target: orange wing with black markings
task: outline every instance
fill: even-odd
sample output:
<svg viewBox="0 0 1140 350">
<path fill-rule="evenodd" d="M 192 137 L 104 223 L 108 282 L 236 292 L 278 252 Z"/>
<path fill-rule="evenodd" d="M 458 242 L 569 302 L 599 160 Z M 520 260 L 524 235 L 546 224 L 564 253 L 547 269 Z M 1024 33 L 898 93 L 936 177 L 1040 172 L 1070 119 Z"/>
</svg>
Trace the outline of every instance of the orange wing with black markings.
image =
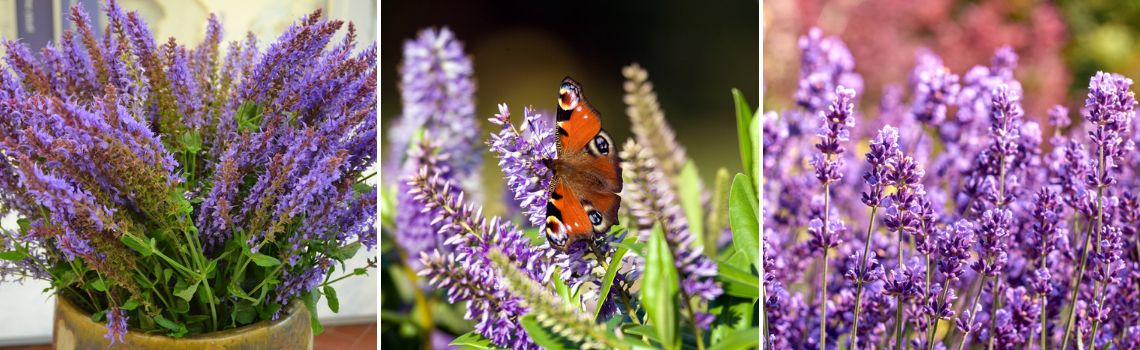
<svg viewBox="0 0 1140 350">
<path fill-rule="evenodd" d="M 547 237 L 551 247 L 564 251 L 575 241 L 593 238 L 595 234 L 608 232 L 611 226 L 618 223 L 617 211 L 620 205 L 620 193 L 622 186 L 620 163 L 615 144 L 609 134 L 601 126 L 600 113 L 589 104 L 583 95 L 581 85 L 570 77 L 565 77 L 559 90 L 556 133 L 558 158 L 544 161 L 554 173 L 550 200 L 547 209 Z"/>
</svg>

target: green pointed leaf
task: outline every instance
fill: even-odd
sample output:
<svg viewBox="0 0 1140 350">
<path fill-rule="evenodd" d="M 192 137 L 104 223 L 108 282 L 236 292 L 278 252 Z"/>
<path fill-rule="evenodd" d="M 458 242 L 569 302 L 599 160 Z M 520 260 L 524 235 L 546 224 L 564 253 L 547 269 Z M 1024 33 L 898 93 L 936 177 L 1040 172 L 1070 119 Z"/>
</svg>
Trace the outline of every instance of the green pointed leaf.
<svg viewBox="0 0 1140 350">
<path fill-rule="evenodd" d="M 733 181 L 730 197 L 729 209 L 730 215 L 730 223 L 733 235 L 733 242 L 737 252 L 744 253 L 755 270 L 760 272 L 759 259 L 759 230 L 758 209 L 759 203 L 755 194 L 752 190 L 751 183 L 747 175 L 737 174 Z"/>
<path fill-rule="evenodd" d="M 178 285 L 184 285 L 180 279 L 179 282 L 175 289 L 174 295 L 188 302 L 193 296 L 196 291 L 200 281 L 182 289 L 179 288 Z"/>
<path fill-rule="evenodd" d="M 325 295 L 328 300 L 327 301 L 329 308 L 335 313 L 339 313 L 339 301 L 335 289 L 331 286 L 326 285 L 323 289 Z"/>
<path fill-rule="evenodd" d="M 642 304 L 655 327 L 665 349 L 679 349 L 681 344 L 680 329 L 679 300 L 678 296 L 679 284 L 678 274 L 675 267 L 673 257 L 659 222 L 653 227 L 652 235 L 647 244 L 648 251 L 646 256 L 644 280 L 642 287 Z"/>
<path fill-rule="evenodd" d="M 94 289 L 101 292 L 107 292 L 107 287 L 104 281 L 100 278 L 96 278 L 89 281 L 83 286 L 82 285 L 81 289 Z"/>
<path fill-rule="evenodd" d="M 29 230 L 31 230 L 31 225 L 32 221 L 26 218 L 22 218 L 17 220 L 17 223 L 21 236 L 26 235 Z"/>
<path fill-rule="evenodd" d="M 568 287 L 565 282 L 559 276 L 561 275 L 562 271 L 560 267 L 555 267 L 555 270 L 552 276 L 551 281 L 554 285 L 556 292 L 565 304 L 570 305 L 575 305 L 571 300 L 571 295 Z"/>
<path fill-rule="evenodd" d="M 99 312 L 94 312 L 91 316 L 91 321 L 94 323 L 99 323 L 103 321 L 105 319 L 106 315 L 106 311 L 97 311 Z"/>
<path fill-rule="evenodd" d="M 761 176 L 760 171 L 761 162 L 759 159 L 761 153 L 760 148 L 761 145 L 759 125 L 761 120 L 760 112 L 758 109 L 755 116 L 752 120 L 749 130 L 752 147 L 752 158 L 751 168 L 745 168 L 745 171 L 748 171 L 753 181 L 753 190 L 758 192 L 760 187 L 759 182 Z"/>
<path fill-rule="evenodd" d="M 131 299 L 130 299 L 121 306 L 122 309 L 127 310 L 133 310 L 139 306 L 139 302 L 137 300 Z"/>
<path fill-rule="evenodd" d="M 747 349 L 759 346 L 759 328 L 750 328 L 733 333 L 712 346 L 707 350 L 724 350 Z"/>
<path fill-rule="evenodd" d="M 620 245 L 611 258 L 608 264 L 608 269 L 603 277 L 598 300 L 594 314 L 594 319 L 597 319 L 603 306 L 607 299 L 615 277 L 622 264 L 622 259 L 629 249 Z"/>
<path fill-rule="evenodd" d="M 483 349 L 493 349 L 497 350 L 502 348 L 495 345 L 488 339 L 482 335 L 474 331 L 472 331 L 458 337 L 448 345 L 457 346 L 465 346 Z"/>
<path fill-rule="evenodd" d="M 700 179 L 695 163 L 690 158 L 683 166 L 679 173 L 678 186 L 678 196 L 680 204 L 685 214 L 689 224 L 689 231 L 697 237 L 693 242 L 693 246 L 703 246 L 705 240 L 704 221 L 706 208 L 702 205 L 702 191 Z"/>
<path fill-rule="evenodd" d="M 759 297 L 759 277 L 750 273 L 728 264 L 718 263 L 718 274 L 715 279 L 721 282 L 725 293 L 735 296 L 755 299 Z"/>
<path fill-rule="evenodd" d="M 279 265 L 282 263 L 278 259 L 261 253 L 253 254 L 252 261 L 259 266 L 266 267 L 270 267 Z"/>
<path fill-rule="evenodd" d="M 311 318 L 311 326 L 314 336 L 318 335 L 323 331 L 323 327 L 317 319 L 317 307 L 321 294 L 317 292 L 315 288 L 313 289 L 302 293 L 300 297 L 309 311 Z"/>
<path fill-rule="evenodd" d="M 549 350 L 563 350 L 580 349 L 582 344 L 569 341 L 568 339 L 558 335 L 551 329 L 542 325 L 536 320 L 536 316 L 532 314 L 524 316 L 520 322 L 527 333 L 536 344 Z"/>
<path fill-rule="evenodd" d="M 161 315 L 154 316 L 154 321 L 158 323 L 161 326 L 172 331 L 169 335 L 173 337 L 180 337 L 187 331 L 184 325 L 174 322 L 165 318 Z"/>
<path fill-rule="evenodd" d="M 753 113 L 751 108 L 740 91 L 734 88 L 732 92 L 734 98 L 736 109 L 736 118 L 737 122 L 739 147 L 742 160 L 743 168 L 746 172 L 752 169 L 754 161 L 752 151 L 751 139 L 748 128 L 750 127 L 753 117 Z"/>
<path fill-rule="evenodd" d="M 11 261 L 19 261 L 23 260 L 25 255 L 21 252 L 17 251 L 9 251 L 0 253 L 0 259 Z"/>
<path fill-rule="evenodd" d="M 148 242 L 128 232 L 127 232 L 120 236 L 120 241 L 125 245 L 129 247 L 137 252 L 141 255 L 145 257 L 150 256 L 153 252 L 152 248 Z"/>
</svg>

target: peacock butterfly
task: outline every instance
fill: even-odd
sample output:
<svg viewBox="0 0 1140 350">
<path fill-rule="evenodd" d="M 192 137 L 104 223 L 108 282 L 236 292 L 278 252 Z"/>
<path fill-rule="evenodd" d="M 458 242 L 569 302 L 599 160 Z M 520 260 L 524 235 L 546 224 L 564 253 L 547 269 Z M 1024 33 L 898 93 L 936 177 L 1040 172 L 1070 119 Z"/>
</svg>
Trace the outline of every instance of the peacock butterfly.
<svg viewBox="0 0 1140 350">
<path fill-rule="evenodd" d="M 618 224 L 619 194 L 623 186 L 618 152 L 612 138 L 601 126 L 600 113 L 588 103 L 584 96 L 581 84 L 567 76 L 560 85 L 556 118 L 557 159 L 543 159 L 543 163 L 552 171 L 553 175 L 549 193 L 550 197 L 547 205 L 546 234 L 549 245 L 564 252 L 573 243 L 582 239 L 592 239 L 596 233 L 606 233 L 613 225 Z"/>
</svg>

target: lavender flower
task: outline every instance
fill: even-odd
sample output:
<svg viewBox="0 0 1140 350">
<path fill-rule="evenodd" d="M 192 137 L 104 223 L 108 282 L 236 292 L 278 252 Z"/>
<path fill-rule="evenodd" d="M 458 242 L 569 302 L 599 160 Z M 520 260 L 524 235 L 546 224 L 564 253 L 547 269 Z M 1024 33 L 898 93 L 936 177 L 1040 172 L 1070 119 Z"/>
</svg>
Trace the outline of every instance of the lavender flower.
<svg viewBox="0 0 1140 350">
<path fill-rule="evenodd" d="M 947 111 L 947 106 L 956 104 L 957 95 L 960 89 L 958 82 L 959 78 L 957 74 L 951 74 L 947 68 L 939 66 L 918 71 L 918 78 L 919 82 L 916 87 L 912 113 L 918 121 L 936 127 L 942 124 L 945 119 Z"/>
<path fill-rule="evenodd" d="M 795 94 L 795 99 L 798 104 L 808 110 L 809 115 L 814 115 L 836 97 L 833 93 L 838 86 L 847 86 L 852 88 L 857 94 L 861 94 L 863 89 L 863 79 L 858 73 L 854 73 L 854 58 L 844 43 L 837 37 L 822 38 L 822 31 L 817 28 L 812 28 L 807 36 L 800 37 L 798 44 L 802 51 L 801 66 L 799 73 L 799 87 Z"/>
</svg>

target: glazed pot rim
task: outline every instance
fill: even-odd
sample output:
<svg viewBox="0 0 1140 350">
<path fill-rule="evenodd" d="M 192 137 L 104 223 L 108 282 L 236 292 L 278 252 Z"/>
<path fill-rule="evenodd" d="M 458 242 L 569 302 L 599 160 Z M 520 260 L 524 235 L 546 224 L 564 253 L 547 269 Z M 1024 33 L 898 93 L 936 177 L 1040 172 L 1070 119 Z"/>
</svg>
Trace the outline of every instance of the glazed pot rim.
<svg viewBox="0 0 1140 350">
<path fill-rule="evenodd" d="M 147 333 L 140 329 L 128 326 L 128 333 L 131 337 L 144 338 L 177 339 L 181 341 L 210 340 L 221 338 L 239 337 L 244 334 L 267 328 L 274 328 L 291 321 L 303 314 L 307 314 L 307 308 L 300 299 L 295 299 L 282 309 L 279 319 L 273 320 L 265 320 L 236 328 L 228 329 L 215 332 L 203 333 L 192 335 L 187 335 L 180 338 L 169 337 L 163 333 Z M 56 295 L 56 306 L 65 313 L 83 316 L 78 321 L 92 324 L 107 329 L 107 322 L 95 322 L 91 321 L 92 314 L 84 311 L 75 306 L 65 295 Z"/>
</svg>

